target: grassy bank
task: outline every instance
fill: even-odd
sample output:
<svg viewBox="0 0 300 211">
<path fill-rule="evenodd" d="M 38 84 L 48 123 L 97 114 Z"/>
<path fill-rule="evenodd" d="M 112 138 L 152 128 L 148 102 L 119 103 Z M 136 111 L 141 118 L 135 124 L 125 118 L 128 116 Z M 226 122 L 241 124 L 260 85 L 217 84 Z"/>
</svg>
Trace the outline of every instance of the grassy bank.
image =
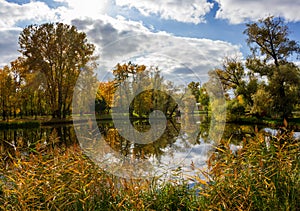
<svg viewBox="0 0 300 211">
<path fill-rule="evenodd" d="M 293 138 L 293 133 L 288 131 L 281 131 L 281 133 L 266 139 L 259 134 L 254 138 L 244 139 L 243 148 L 236 152 L 231 152 L 228 140 L 222 141 L 208 161 L 210 172 L 201 172 L 208 177 L 206 182 L 196 176 L 192 179 L 196 185 L 191 189 L 183 182 L 181 177 L 174 175 L 173 181 L 158 182 L 158 178 L 145 180 L 123 179 L 107 173 L 96 166 L 82 153 L 80 147 L 76 144 L 69 147 L 37 144 L 30 154 L 25 156 L 21 149 L 17 149 L 14 153 L 7 154 L 5 149 L 1 149 L 0 172 L 0 210 L 144 210 L 299 210 L 300 206 L 300 142 Z"/>
</svg>

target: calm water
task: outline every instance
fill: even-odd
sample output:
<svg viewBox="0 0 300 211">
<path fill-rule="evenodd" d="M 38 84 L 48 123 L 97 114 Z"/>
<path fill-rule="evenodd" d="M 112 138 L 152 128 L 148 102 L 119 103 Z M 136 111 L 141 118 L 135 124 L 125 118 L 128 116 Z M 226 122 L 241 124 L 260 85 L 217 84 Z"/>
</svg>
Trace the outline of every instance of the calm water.
<svg viewBox="0 0 300 211">
<path fill-rule="evenodd" d="M 123 171 L 113 172 L 122 175 L 127 173 L 128 165 L 134 165 L 133 171 L 146 169 L 150 169 L 161 174 L 167 169 L 174 170 L 179 166 L 187 172 L 192 172 L 190 167 L 192 162 L 197 167 L 204 167 L 209 154 L 213 149 L 213 145 L 218 144 L 210 136 L 210 125 L 202 123 L 196 125 L 197 129 L 189 133 L 189 130 L 185 128 L 184 133 L 182 133 L 182 124 L 178 122 L 168 121 L 165 132 L 155 142 L 147 144 L 138 144 L 125 139 L 119 134 L 112 121 L 98 122 L 98 128 L 101 135 L 102 142 L 95 140 L 89 140 L 80 144 L 86 154 L 91 157 L 94 162 L 105 163 L 104 161 L 122 163 Z M 78 142 L 76 134 L 73 125 L 60 125 L 62 126 L 43 127 L 30 129 L 0 130 L 0 152 L 8 150 L 12 152 L 17 148 L 27 155 L 30 150 L 34 149 L 37 143 L 43 144 L 46 147 L 52 147 L 56 145 L 66 147 Z M 239 147 L 242 139 L 255 135 L 255 126 L 251 125 L 239 125 L 227 124 L 222 135 L 223 138 L 231 140 L 233 150 Z M 136 121 L 132 123 L 135 129 L 143 133 L 151 128 L 147 121 Z M 257 130 L 275 134 L 275 129 L 258 127 Z M 86 128 L 87 133 L 93 133 L 88 124 L 81 124 L 74 127 Z M 110 156 L 106 157 L 109 154 L 115 154 Z M 295 136 L 300 136 L 297 132 Z M 105 150 L 109 148 L 109 152 Z M 127 162 L 127 166 L 123 163 Z M 112 169 L 108 168 L 109 172 Z M 105 168 L 104 166 L 99 166 Z"/>
</svg>

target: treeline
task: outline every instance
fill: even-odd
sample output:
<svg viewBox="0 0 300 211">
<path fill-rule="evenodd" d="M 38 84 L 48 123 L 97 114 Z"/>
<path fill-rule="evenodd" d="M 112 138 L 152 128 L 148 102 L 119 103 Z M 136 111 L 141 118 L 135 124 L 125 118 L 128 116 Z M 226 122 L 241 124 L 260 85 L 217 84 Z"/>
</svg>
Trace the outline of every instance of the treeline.
<svg viewBox="0 0 300 211">
<path fill-rule="evenodd" d="M 299 110 L 300 106 L 300 68 L 291 60 L 296 59 L 300 52 L 300 48 L 297 42 L 288 38 L 289 34 L 288 28 L 280 18 L 268 17 L 257 22 L 247 24 L 244 32 L 247 36 L 247 43 L 252 54 L 247 57 L 246 62 L 235 58 L 225 57 L 222 68 L 217 68 L 209 72 L 210 80 L 202 85 L 198 82 L 191 82 L 187 87 L 198 104 L 198 109 L 206 112 L 211 111 L 212 107 L 207 90 L 208 85 L 212 90 L 215 85 L 215 93 L 223 91 L 217 87 L 218 81 L 222 84 L 224 93 L 219 94 L 225 94 L 228 121 L 235 121 L 243 117 L 248 116 L 278 118 L 288 118 L 293 116 L 293 112 Z M 148 71 L 144 65 L 138 66 L 130 63 L 122 65 L 118 64 L 113 72 L 115 77 L 114 80 L 100 84 L 99 88 L 97 105 L 100 110 L 109 113 L 112 106 L 113 97 L 119 84 L 131 75 L 134 79 L 138 72 Z M 143 97 L 139 95 L 139 100 L 135 100 L 131 105 L 130 109 L 136 113 L 148 114 L 153 107 L 152 100 L 153 93 L 144 94 Z M 168 94 L 176 89 L 175 85 L 168 88 Z M 164 105 L 170 105 L 166 97 L 164 99 Z M 137 102 L 144 102 L 139 108 L 136 106 Z M 158 79 L 160 75 L 156 73 Z"/>
<path fill-rule="evenodd" d="M 110 113 L 114 103 L 124 104 L 132 94 L 140 89 L 145 89 L 135 97 L 132 102 L 127 103 L 130 115 L 141 117 L 149 115 L 152 111 L 158 109 L 164 112 L 166 116 L 170 117 L 178 114 L 180 105 L 175 101 L 188 102 L 191 98 L 191 93 L 200 110 L 209 111 L 212 107 L 209 101 L 209 97 L 205 87 L 220 81 L 223 86 L 227 103 L 228 118 L 233 121 L 244 115 L 250 115 L 260 117 L 265 116 L 275 118 L 286 118 L 291 117 L 294 111 L 299 109 L 300 89 L 300 71 L 298 66 L 292 62 L 300 52 L 300 48 L 297 42 L 289 39 L 289 29 L 280 18 L 269 17 L 256 22 L 247 24 L 244 32 L 247 36 L 247 42 L 252 53 L 247 58 L 245 62 L 235 58 L 225 58 L 222 68 L 218 68 L 209 72 L 210 80 L 202 86 L 197 82 L 192 82 L 186 87 L 178 87 L 170 82 L 164 80 L 157 68 L 134 64 L 130 62 L 126 64 L 117 64 L 113 71 L 114 79 L 107 82 L 100 82 L 95 100 L 95 108 L 89 109 L 98 113 Z M 96 57 L 94 53 L 95 46 L 87 42 L 85 33 L 77 31 L 76 27 L 60 23 L 52 24 L 47 23 L 42 25 L 30 25 L 21 32 L 19 39 L 20 52 L 23 55 L 0 70 L 0 111 L 3 121 L 11 118 L 29 116 L 50 115 L 54 118 L 65 118 L 72 113 L 71 105 L 75 85 L 79 74 L 86 74 L 91 82 L 86 82 L 83 86 L 98 83 L 93 71 L 96 67 Z M 155 91 L 158 86 L 161 91 Z M 194 108 L 189 108 L 191 113 Z"/>
</svg>

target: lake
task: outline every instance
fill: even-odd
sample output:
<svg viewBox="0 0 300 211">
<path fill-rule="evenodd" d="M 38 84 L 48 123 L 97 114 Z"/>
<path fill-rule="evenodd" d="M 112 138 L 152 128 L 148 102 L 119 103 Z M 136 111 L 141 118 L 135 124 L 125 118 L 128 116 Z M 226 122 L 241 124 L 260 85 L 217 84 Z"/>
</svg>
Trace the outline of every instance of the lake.
<svg viewBox="0 0 300 211">
<path fill-rule="evenodd" d="M 162 135 L 154 142 L 143 144 L 133 142 L 121 136 L 116 128 L 113 121 L 97 121 L 97 128 L 93 128 L 89 123 L 48 126 L 43 126 L 36 128 L 0 130 L 0 153 L 7 151 L 13 153 L 16 148 L 20 149 L 21 153 L 25 155 L 34 150 L 37 144 L 41 147 L 67 147 L 75 143 L 79 143 L 83 151 L 97 164 L 102 168 L 116 175 L 124 177 L 135 177 L 160 175 L 169 176 L 179 169 L 186 175 L 192 175 L 195 173 L 191 165 L 200 168 L 205 168 L 207 159 L 213 149 L 214 150 L 213 146 L 218 144 L 216 140 L 213 140 L 210 130 L 217 131 L 217 128 L 212 128 L 210 124 L 204 123 L 194 125 L 198 130 L 185 129 L 182 133 L 182 122 L 174 121 L 167 121 L 166 127 Z M 235 150 L 241 147 L 242 140 L 253 137 L 257 131 L 275 135 L 276 130 L 262 126 L 246 125 L 226 124 L 221 138 L 231 141 L 231 149 Z M 146 120 L 131 121 L 134 128 L 142 133 L 150 130 L 150 123 Z M 79 129 L 86 132 L 80 134 L 76 133 Z M 300 133 L 296 131 L 295 136 L 300 137 Z"/>
</svg>

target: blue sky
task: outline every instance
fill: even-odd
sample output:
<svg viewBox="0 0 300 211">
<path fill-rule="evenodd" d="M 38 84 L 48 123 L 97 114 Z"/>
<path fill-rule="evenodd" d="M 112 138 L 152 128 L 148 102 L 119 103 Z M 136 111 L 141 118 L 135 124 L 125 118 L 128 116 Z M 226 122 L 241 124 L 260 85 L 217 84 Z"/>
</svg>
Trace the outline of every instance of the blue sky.
<svg viewBox="0 0 300 211">
<path fill-rule="evenodd" d="M 97 52 L 100 56 L 99 65 L 99 74 L 110 78 L 108 71 L 117 63 L 131 60 L 151 66 L 159 66 L 170 78 L 179 76 L 188 80 L 193 80 L 196 76 L 203 80 L 207 79 L 207 72 L 212 69 L 221 66 L 224 56 L 237 57 L 243 60 L 249 53 L 244 34 L 245 24 L 251 21 L 256 21 L 269 15 L 280 16 L 285 20 L 292 32 L 290 38 L 300 41 L 300 2 L 292 0 L 252 0 L 248 1 L 242 0 L 191 0 L 187 1 L 179 0 L 141 0 L 137 1 L 129 0 L 87 0 L 83 1 L 75 0 L 10 0 L 6 1 L 0 0 L 0 68 L 8 64 L 19 56 L 18 49 L 18 35 L 25 26 L 31 24 L 39 24 L 47 22 L 62 22 L 76 25 L 78 29 L 87 33 L 89 42 L 94 43 L 97 47 Z"/>
</svg>

